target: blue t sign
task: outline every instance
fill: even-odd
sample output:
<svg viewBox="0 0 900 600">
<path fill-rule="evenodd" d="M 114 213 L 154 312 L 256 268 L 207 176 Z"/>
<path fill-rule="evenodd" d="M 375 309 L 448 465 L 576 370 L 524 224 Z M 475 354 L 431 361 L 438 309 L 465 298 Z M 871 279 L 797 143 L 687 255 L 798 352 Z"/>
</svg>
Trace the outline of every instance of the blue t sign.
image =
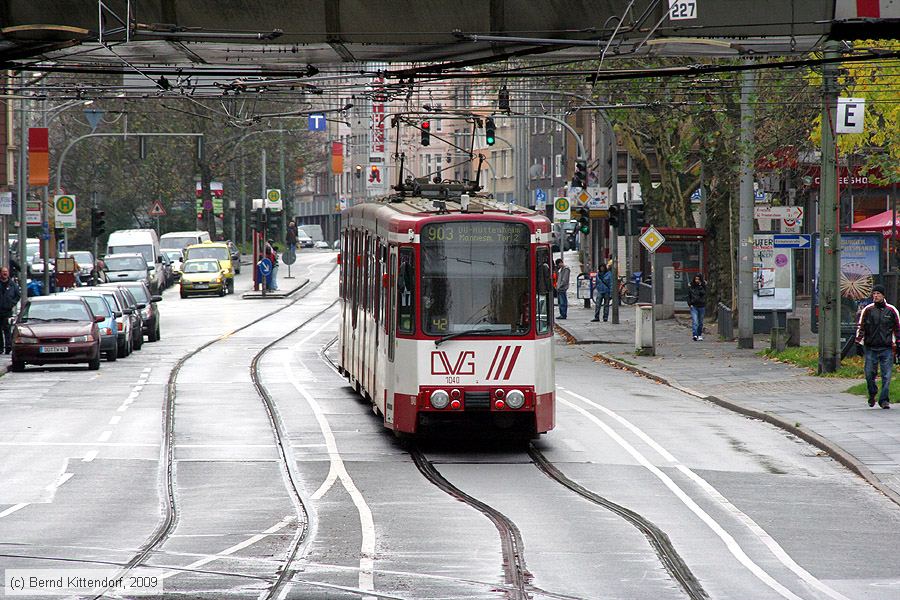
<svg viewBox="0 0 900 600">
<path fill-rule="evenodd" d="M 308 116 L 308 131 L 325 131 L 326 129 L 327 122 L 324 114 L 318 113 L 313 113 Z"/>
</svg>

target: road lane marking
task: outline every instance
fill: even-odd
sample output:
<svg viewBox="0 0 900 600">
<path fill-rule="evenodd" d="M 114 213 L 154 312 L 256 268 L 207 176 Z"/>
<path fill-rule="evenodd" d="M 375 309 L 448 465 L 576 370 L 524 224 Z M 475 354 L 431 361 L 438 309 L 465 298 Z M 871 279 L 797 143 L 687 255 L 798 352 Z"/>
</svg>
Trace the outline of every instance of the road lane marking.
<svg viewBox="0 0 900 600">
<path fill-rule="evenodd" d="M 127 409 L 128 408 L 128 404 L 127 403 L 123 403 L 123 405 L 122 405 L 117 408 L 117 412 L 125 412 Z"/>
<path fill-rule="evenodd" d="M 98 450 L 91 450 L 86 454 L 82 460 L 82 462 L 91 462 L 95 459 L 98 454 Z"/>
<path fill-rule="evenodd" d="M 339 318 L 337 314 L 307 336 L 291 346 L 288 352 L 283 354 L 282 362 L 289 381 L 304 398 L 313 411 L 326 443 L 330 462 L 329 477 L 334 470 L 335 479 L 339 479 L 351 498 L 359 514 L 362 537 L 360 552 L 360 567 L 358 588 L 365 590 L 374 591 L 375 528 L 373 516 L 370 508 L 349 474 L 338 449 L 335 437 L 328 421 L 317 400 L 299 382 L 296 373 L 291 367 L 290 361 L 293 355 L 310 340 Z M 324 495 L 331 483 L 327 481 L 317 490 L 316 494 Z"/>
<path fill-rule="evenodd" d="M 747 527 L 756 538 L 765 545 L 779 561 L 806 583 L 835 600 L 850 600 L 823 583 L 795 562 L 781 546 L 759 525 L 729 501 L 709 483 L 680 462 L 670 453 L 642 430 L 626 419 L 613 411 L 561 386 L 560 390 L 601 411 L 624 426 L 652 448 L 668 462 L 694 482 L 722 508 Z M 734 556 L 758 578 L 784 597 L 793 599 L 798 597 L 776 581 L 746 555 L 736 540 L 729 534 L 707 513 L 701 508 L 671 479 L 651 463 L 637 450 L 593 414 L 565 400 L 560 400 L 565 404 L 579 411 L 599 426 L 624 449 L 662 481 L 682 502 L 714 531 L 726 545 Z"/>
<path fill-rule="evenodd" d="M 91 446 L 100 445 L 112 447 L 147 447 L 158 448 L 160 444 L 152 443 L 137 443 L 115 442 L 107 442 L 100 444 L 96 442 L 43 442 L 0 442 L 0 446 L 10 446 L 39 447 L 46 446 L 51 447 L 74 446 Z"/>
<path fill-rule="evenodd" d="M 102 432 L 100 436 L 98 438 L 98 442 L 107 442 L 111 437 L 113 432 L 111 430 L 107 430 Z"/>
<path fill-rule="evenodd" d="M 0 519 L 14 513 L 23 508 L 29 505 L 29 503 L 19 503 L 8 508 L 0 513 Z"/>
<path fill-rule="evenodd" d="M 269 536 L 279 531 L 291 523 L 296 518 L 292 515 L 288 515 L 280 522 L 259 534 L 256 534 L 232 546 L 213 555 L 207 556 L 192 563 L 178 570 L 174 570 L 164 573 L 161 577 L 165 579 L 175 576 L 187 571 L 193 570 L 217 560 L 221 559 L 252 545 Z"/>
<path fill-rule="evenodd" d="M 118 424 L 121 420 L 121 416 L 116 415 L 112 417 L 111 418 L 108 424 L 113 426 Z"/>
<path fill-rule="evenodd" d="M 67 472 L 62 474 L 58 477 L 56 481 L 48 485 L 45 489 L 49 492 L 53 492 L 65 483 L 75 475 L 72 473 Z"/>
</svg>

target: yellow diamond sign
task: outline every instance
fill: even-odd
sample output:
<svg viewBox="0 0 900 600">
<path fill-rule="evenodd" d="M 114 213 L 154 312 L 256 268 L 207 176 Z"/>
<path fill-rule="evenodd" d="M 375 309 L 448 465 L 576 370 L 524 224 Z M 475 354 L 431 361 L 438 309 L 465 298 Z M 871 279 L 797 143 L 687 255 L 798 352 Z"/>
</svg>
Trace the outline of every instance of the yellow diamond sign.
<svg viewBox="0 0 900 600">
<path fill-rule="evenodd" d="M 661 246 L 665 243 L 665 238 L 655 227 L 651 226 L 639 238 L 641 243 L 649 252 L 653 253 Z"/>
</svg>

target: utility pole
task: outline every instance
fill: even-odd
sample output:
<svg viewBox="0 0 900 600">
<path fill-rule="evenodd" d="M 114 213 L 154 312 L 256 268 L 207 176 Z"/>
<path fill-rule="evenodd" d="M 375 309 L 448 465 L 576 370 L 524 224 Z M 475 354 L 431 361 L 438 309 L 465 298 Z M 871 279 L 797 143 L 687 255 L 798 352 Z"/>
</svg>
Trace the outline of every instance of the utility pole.
<svg viewBox="0 0 900 600">
<path fill-rule="evenodd" d="M 618 271 L 618 231 L 614 226 L 611 230 L 610 241 L 612 264 L 611 268 L 612 296 L 612 324 L 620 324 L 619 309 L 621 300 L 619 292 Z M 617 200 L 618 172 L 618 149 L 615 131 L 611 124 L 607 120 L 609 135 L 609 140 L 611 156 L 611 185 L 609 198 L 611 205 L 615 205 Z"/>
<path fill-rule="evenodd" d="M 279 182 L 282 199 L 282 215 L 279 233 L 279 240 L 283 241 L 286 236 L 286 223 L 288 216 L 288 205 L 285 175 L 285 152 L 283 136 L 283 132 L 279 132 Z"/>
<path fill-rule="evenodd" d="M 20 308 L 24 307 L 27 297 L 27 221 L 26 200 L 28 191 L 27 178 L 28 174 L 27 159 L 27 132 L 25 98 L 19 100 L 19 145 L 18 152 L 19 156 L 17 174 L 18 217 L 19 221 L 18 234 L 18 260 L 20 265 L 19 282 L 21 294 Z M 21 84 L 24 91 L 27 83 L 24 70 L 21 74 Z"/>
<path fill-rule="evenodd" d="M 822 373 L 835 372 L 840 365 L 840 306 L 838 288 L 840 257 L 840 241 L 837 220 L 837 170 L 833 120 L 837 99 L 837 75 L 840 64 L 828 63 L 823 66 L 823 101 L 821 121 L 821 179 L 818 217 L 820 240 L 818 292 L 819 296 L 819 358 L 818 371 Z M 827 41 L 825 48 L 825 59 L 838 58 L 840 45 L 838 41 Z"/>
<path fill-rule="evenodd" d="M 740 141 L 741 145 L 739 211 L 738 302 L 738 348 L 752 349 L 754 345 L 753 332 L 753 282 L 752 267 L 753 261 L 754 159 L 754 109 L 751 103 L 754 99 L 756 74 L 751 71 L 744 71 L 742 75 L 741 96 L 741 118 Z"/>
<path fill-rule="evenodd" d="M 632 224 L 632 208 L 634 204 L 632 182 L 632 158 L 629 150 L 626 154 L 626 204 L 625 220 L 626 244 L 626 275 L 628 280 L 631 280 L 634 270 Z M 656 303 L 655 296 L 653 302 Z"/>
</svg>

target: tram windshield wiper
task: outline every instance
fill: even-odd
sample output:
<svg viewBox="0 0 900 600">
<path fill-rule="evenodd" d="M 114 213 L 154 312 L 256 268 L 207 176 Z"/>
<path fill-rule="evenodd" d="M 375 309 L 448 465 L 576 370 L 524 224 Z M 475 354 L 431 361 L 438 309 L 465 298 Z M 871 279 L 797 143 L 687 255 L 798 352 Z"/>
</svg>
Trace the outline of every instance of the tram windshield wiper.
<svg viewBox="0 0 900 600">
<path fill-rule="evenodd" d="M 454 338 L 466 335 L 477 335 L 494 334 L 508 332 L 509 330 L 508 326 L 504 326 L 500 328 L 483 328 L 459 331 L 445 335 L 434 341 L 436 347 L 444 342 Z"/>
</svg>

